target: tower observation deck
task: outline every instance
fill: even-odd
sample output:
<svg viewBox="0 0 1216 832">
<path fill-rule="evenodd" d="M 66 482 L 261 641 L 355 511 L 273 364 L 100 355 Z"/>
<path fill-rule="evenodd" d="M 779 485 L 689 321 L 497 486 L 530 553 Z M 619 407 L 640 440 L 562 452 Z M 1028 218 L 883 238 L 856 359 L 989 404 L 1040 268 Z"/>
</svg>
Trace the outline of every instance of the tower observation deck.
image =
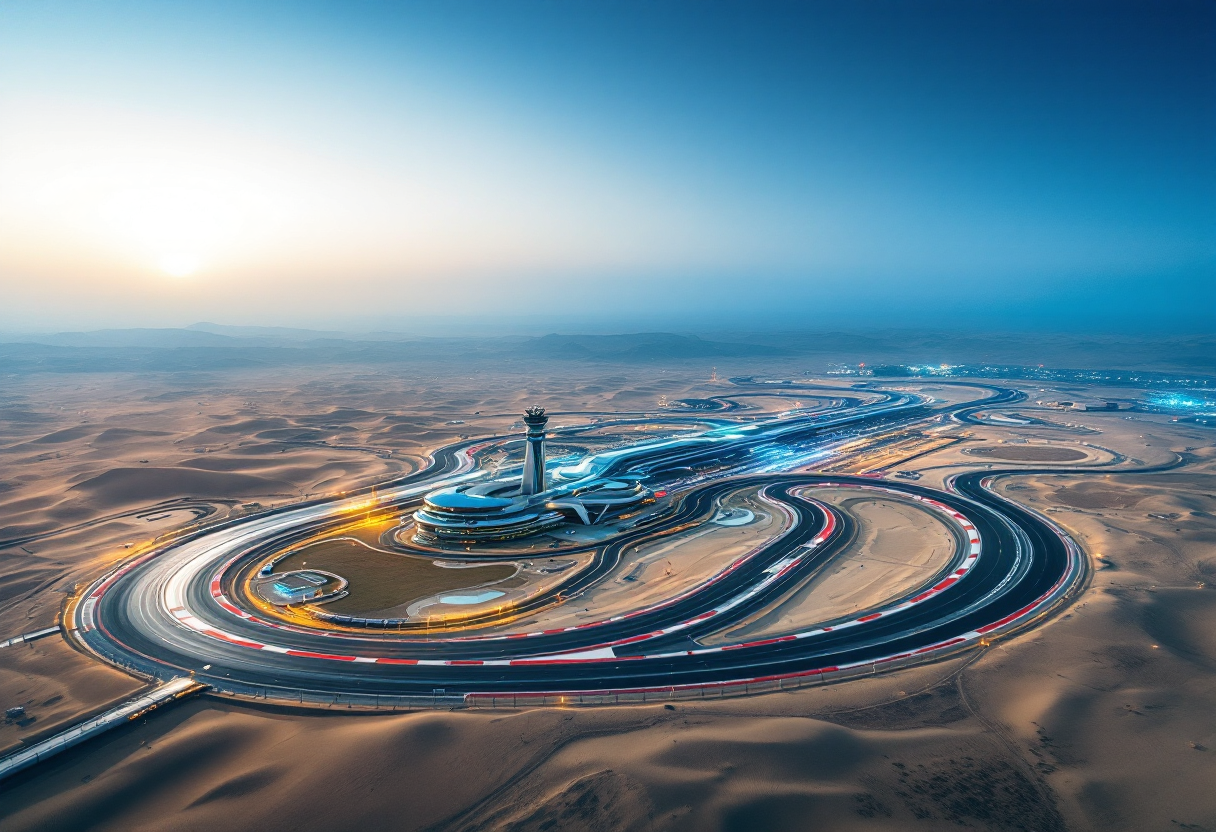
<svg viewBox="0 0 1216 832">
<path fill-rule="evenodd" d="M 530 407 L 525 410 L 524 422 L 527 427 L 525 456 L 520 491 L 521 495 L 531 495 L 545 491 L 545 429 L 548 420 L 543 407 Z"/>
</svg>

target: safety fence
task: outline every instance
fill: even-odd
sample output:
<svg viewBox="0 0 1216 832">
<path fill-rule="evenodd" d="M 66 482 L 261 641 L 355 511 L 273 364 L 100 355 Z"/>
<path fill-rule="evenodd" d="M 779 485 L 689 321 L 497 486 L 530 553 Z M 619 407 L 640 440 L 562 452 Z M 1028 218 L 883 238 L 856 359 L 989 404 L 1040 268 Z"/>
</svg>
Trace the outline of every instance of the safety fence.
<svg viewBox="0 0 1216 832">
<path fill-rule="evenodd" d="M 251 686 L 219 683 L 209 685 L 208 693 L 255 704 L 262 703 L 273 705 L 304 707 L 315 709 L 350 711 L 403 712 L 459 708 L 467 707 L 465 695 L 455 693 L 449 694 L 443 689 L 436 689 L 432 694 L 390 695 L 347 693 L 333 693 L 283 688 Z"/>
<path fill-rule="evenodd" d="M 240 700 L 287 706 L 373 712 L 396 712 L 435 709 L 470 708 L 521 708 L 553 706 L 605 706 L 719 699 L 803 689 L 875 675 L 882 672 L 948 659 L 1007 637 L 1044 619 L 1080 590 L 1087 572 L 1087 561 L 1077 545 L 1057 526 L 1047 521 L 1066 544 L 1069 562 L 1066 572 L 1048 592 L 1027 607 L 977 631 L 914 652 L 844 667 L 823 668 L 782 675 L 689 685 L 673 685 L 640 689 L 519 693 L 506 692 L 457 694 L 438 687 L 428 694 L 388 695 L 311 691 L 272 686 L 254 686 L 206 677 L 210 693 Z M 93 642 L 87 647 L 109 661 L 145 678 L 156 678 L 158 668 L 150 663 L 134 662 L 131 657 L 115 655 Z"/>
</svg>

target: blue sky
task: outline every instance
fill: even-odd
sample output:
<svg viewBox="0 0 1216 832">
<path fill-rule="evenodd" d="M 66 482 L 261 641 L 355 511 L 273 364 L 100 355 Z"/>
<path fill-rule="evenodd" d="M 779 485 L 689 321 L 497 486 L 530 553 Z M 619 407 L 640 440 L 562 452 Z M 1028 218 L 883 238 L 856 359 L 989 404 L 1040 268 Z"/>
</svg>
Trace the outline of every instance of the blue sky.
<svg viewBox="0 0 1216 832">
<path fill-rule="evenodd" d="M 545 329 L 879 325 L 1211 331 L 1216 320 L 1216 3 L 1020 2 L 691 3 L 392 3 L 127 4 L 7 3 L 0 9 L 0 282 L 10 299 L 0 320 L 5 329 L 177 325 L 204 318 L 226 322 L 410 329 L 411 321 L 451 315 Z"/>
</svg>

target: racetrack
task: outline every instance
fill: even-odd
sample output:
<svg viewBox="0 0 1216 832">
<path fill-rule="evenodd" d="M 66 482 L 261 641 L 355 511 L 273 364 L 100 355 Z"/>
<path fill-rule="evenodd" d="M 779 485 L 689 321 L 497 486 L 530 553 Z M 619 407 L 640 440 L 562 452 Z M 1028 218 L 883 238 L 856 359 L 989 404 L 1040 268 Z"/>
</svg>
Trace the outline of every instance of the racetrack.
<svg viewBox="0 0 1216 832">
<path fill-rule="evenodd" d="M 494 635 L 466 627 L 438 635 L 405 625 L 389 629 L 334 625 L 305 627 L 271 619 L 252 606 L 244 590 L 253 565 L 298 540 L 349 521 L 352 510 L 400 511 L 416 504 L 431 488 L 480 476 L 477 453 L 501 438 L 460 443 L 435 453 L 432 467 L 374 492 L 303 504 L 203 529 L 158 548 L 94 583 L 70 609 L 71 627 L 80 644 L 100 657 L 145 675 L 165 678 L 187 672 L 219 691 L 306 702 L 393 697 L 459 696 L 470 702 L 532 696 L 616 697 L 633 692 L 699 692 L 744 689 L 775 681 L 801 684 L 934 659 L 978 644 L 1040 617 L 1083 580 L 1086 565 L 1077 547 L 1055 526 L 986 489 L 999 470 L 957 477 L 950 492 L 869 478 L 782 472 L 836 441 L 939 416 L 916 397 L 894 395 L 836 412 L 728 426 L 615 451 L 606 463 L 608 474 L 643 476 L 675 493 L 672 510 L 651 523 L 622 533 L 596 549 L 592 564 L 526 604 L 464 624 L 498 623 Z M 939 513 L 957 529 L 958 548 L 948 566 L 917 587 L 863 612 L 771 638 L 705 647 L 697 639 L 730 627 L 792 592 L 840 555 L 849 541 L 850 517 L 813 498 L 816 487 L 837 485 L 873 489 Z M 695 586 L 658 603 L 565 628 L 510 632 L 510 621 L 548 605 L 569 602 L 612 572 L 628 548 L 710 520 L 723 493 L 744 487 L 759 488 L 790 517 L 784 532 Z M 996 390 L 996 398 L 1009 401 L 1010 391 Z"/>
</svg>

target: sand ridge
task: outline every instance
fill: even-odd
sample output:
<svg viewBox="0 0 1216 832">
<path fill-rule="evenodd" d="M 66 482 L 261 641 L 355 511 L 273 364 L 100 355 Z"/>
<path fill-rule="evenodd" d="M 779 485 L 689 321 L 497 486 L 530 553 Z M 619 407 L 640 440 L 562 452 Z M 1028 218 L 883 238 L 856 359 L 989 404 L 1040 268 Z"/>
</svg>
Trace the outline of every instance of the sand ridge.
<svg viewBox="0 0 1216 832">
<path fill-rule="evenodd" d="M 1044 830 L 1062 829 L 1057 814 L 1022 772 L 1008 762 L 990 759 L 995 750 L 977 722 L 964 717 L 939 725 L 917 725 L 915 715 L 893 728 L 850 727 L 790 712 L 814 708 L 814 692 L 783 696 L 776 713 L 763 701 L 567 711 L 552 708 L 511 714 L 434 712 L 390 717 L 292 717 L 196 702 L 104 744 L 89 758 L 66 760 L 28 789 L 6 822 L 6 829 L 208 829 L 269 828 L 352 829 L 390 825 L 402 829 L 800 829 L 808 818 L 833 829 L 898 829 L 921 820 L 921 828 L 945 829 L 982 821 L 995 829 L 1016 829 L 1029 816 Z M 995 783 L 997 800 L 984 802 L 973 793 L 976 782 Z M 337 794 L 344 800 L 315 800 L 317 794 Z"/>
<path fill-rule="evenodd" d="M 1216 708 L 1216 465 L 1209 432 L 1156 417 L 1081 413 L 1069 417 L 1102 433 L 1091 441 L 1113 451 L 1098 458 L 1103 477 L 1023 476 L 1001 480 L 1003 492 L 1059 521 L 1095 559 L 1091 588 L 1046 626 L 961 659 L 826 687 L 745 699 L 622 708 L 433 712 L 391 715 L 308 714 L 201 699 L 165 711 L 63 756 L 7 784 L 0 806 L 0 830 L 132 830 L 599 829 L 1130 830 L 1216 827 L 1216 739 L 1209 716 Z M 388 375 L 193 380 L 187 397 L 172 379 L 48 385 L 45 407 L 27 398 L 17 411 L 34 415 L 0 423 L 4 536 L 47 533 L 74 523 L 95 523 L 0 550 L 0 624 L 13 633 L 53 618 L 64 588 L 124 556 L 124 545 L 184 519 L 151 521 L 92 504 L 83 490 L 70 488 L 114 469 L 152 467 L 284 479 L 301 495 L 406 471 L 427 443 L 406 438 L 510 429 L 521 401 L 643 409 L 660 394 L 703 398 L 716 391 L 698 379 L 648 371 L 617 376 L 589 371 L 565 384 L 522 378 L 405 378 Z M 84 710 L 118 694 L 88 674 L 125 678 L 49 640 L 0 657 L 0 690 L 25 684 L 38 724 L 50 725 L 63 702 Z M 916 460 L 930 486 L 951 473 L 1001 462 L 970 459 L 955 446 Z M 1061 439 L 1050 427 L 968 426 L 970 440 Z M 1183 450 L 1193 459 L 1183 470 L 1142 477 L 1119 475 L 1118 467 L 1166 462 Z M 258 491 L 211 504 L 217 515 L 280 499 Z M 412 432 L 361 415 L 413 408 Z M 72 426 L 58 407 L 91 411 L 88 425 Z M 135 425 L 162 436 L 103 433 Z"/>
</svg>

